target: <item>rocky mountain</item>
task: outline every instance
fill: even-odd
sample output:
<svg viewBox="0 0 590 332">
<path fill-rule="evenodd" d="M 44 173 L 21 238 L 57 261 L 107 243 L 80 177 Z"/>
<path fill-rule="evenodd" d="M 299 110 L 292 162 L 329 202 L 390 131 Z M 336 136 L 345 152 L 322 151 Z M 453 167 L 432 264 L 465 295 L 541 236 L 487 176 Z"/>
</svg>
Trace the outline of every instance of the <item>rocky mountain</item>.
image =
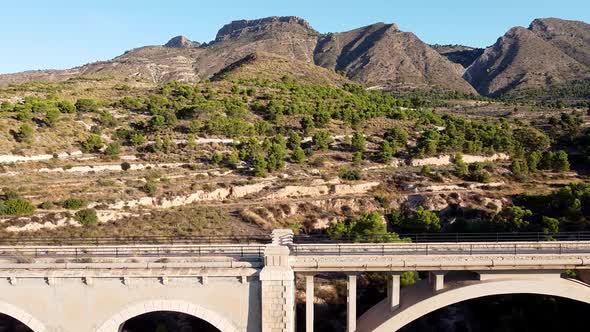
<svg viewBox="0 0 590 332">
<path fill-rule="evenodd" d="M 306 64 L 344 72 L 348 77 L 366 85 L 387 88 L 398 86 L 411 88 L 437 86 L 447 89 L 475 93 L 474 89 L 462 78 L 463 68 L 447 60 L 411 33 L 402 32 L 395 25 L 380 23 L 352 31 L 321 36 L 306 20 L 295 17 L 270 17 L 256 20 L 244 20 L 231 22 L 220 29 L 214 41 L 201 45 L 181 36 L 171 39 L 164 47 L 152 46 L 135 49 L 109 61 L 101 62 L 63 71 L 40 71 L 0 76 L 0 85 L 31 80 L 61 80 L 81 75 L 105 75 L 157 82 L 171 80 L 194 81 L 210 78 L 221 72 L 227 72 L 226 67 L 231 66 L 253 54 L 272 54 L 294 62 L 286 66 L 282 65 L 281 70 L 289 68 L 295 73 L 310 72 L 309 68 L 316 68 L 318 72 L 333 78 L 335 76 L 314 66 L 298 70 L 294 68 Z"/>
<path fill-rule="evenodd" d="M 480 94 L 494 96 L 522 89 L 544 89 L 571 81 L 590 78 L 590 69 L 587 64 L 589 48 L 590 32 L 590 25 L 580 22 L 568 21 L 556 19 L 540 19 L 534 21 L 529 28 L 517 27 L 511 29 L 492 46 L 486 49 L 482 55 L 467 69 L 464 76 L 476 89 Z"/>
<path fill-rule="evenodd" d="M 555 84 L 588 77 L 588 68 L 590 61 L 590 25 L 580 22 L 555 19 L 537 19 L 527 28 L 513 28 L 488 49 L 484 50 L 462 46 L 427 45 L 411 32 L 403 32 L 394 24 L 379 23 L 349 31 L 322 35 L 306 21 L 297 17 L 270 17 L 261 19 L 234 21 L 222 27 L 213 41 L 205 44 L 194 42 L 183 36 L 174 37 L 163 46 L 149 46 L 131 50 L 109 61 L 98 62 L 67 70 L 37 71 L 0 75 L 0 86 L 15 82 L 38 80 L 60 81 L 79 76 L 107 76 L 125 80 L 129 79 L 159 83 L 174 80 L 194 82 L 206 79 L 223 77 L 241 67 L 240 73 L 264 74 L 257 70 L 263 68 L 271 73 L 294 74 L 293 76 L 310 75 L 315 83 L 321 75 L 336 85 L 340 78 L 333 71 L 341 72 L 351 79 L 370 87 L 385 89 L 421 89 L 435 86 L 445 89 L 493 96 L 523 88 L 546 88 Z M 246 70 L 240 65 L 244 59 L 249 65 Z"/>
<path fill-rule="evenodd" d="M 432 86 L 440 86 L 448 89 L 469 92 L 474 92 L 471 86 L 462 78 L 463 68 L 447 60 L 413 34 L 400 31 L 395 24 L 380 23 L 347 32 L 332 34 L 320 39 L 315 54 L 315 60 L 318 65 L 343 72 L 352 79 L 363 83 L 369 86 L 379 86 L 387 89 L 392 85 L 400 85 L 417 87 Z"/>
<path fill-rule="evenodd" d="M 168 41 L 164 46 L 172 48 L 190 48 L 199 47 L 201 43 L 195 42 L 194 42 L 190 40 L 184 36 L 177 36 Z"/>
<path fill-rule="evenodd" d="M 436 44 L 430 46 L 442 55 L 452 62 L 462 65 L 465 68 L 469 67 L 484 51 L 484 49 L 460 45 L 442 45 Z"/>
<path fill-rule="evenodd" d="M 529 29 L 549 43 L 584 65 L 590 66 L 590 24 L 579 21 L 572 21 L 553 18 L 547 18 L 545 19 L 537 19 L 532 22 Z"/>
</svg>

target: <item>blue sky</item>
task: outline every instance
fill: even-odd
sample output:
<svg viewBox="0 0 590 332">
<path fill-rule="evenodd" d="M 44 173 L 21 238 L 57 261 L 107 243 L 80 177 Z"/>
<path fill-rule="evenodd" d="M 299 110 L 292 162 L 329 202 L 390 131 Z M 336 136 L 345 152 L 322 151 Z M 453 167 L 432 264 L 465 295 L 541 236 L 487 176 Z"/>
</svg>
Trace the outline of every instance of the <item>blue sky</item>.
<svg viewBox="0 0 590 332">
<path fill-rule="evenodd" d="M 132 48 L 147 45 L 163 44 L 171 37 L 182 34 L 193 40 L 202 42 L 212 40 L 220 27 L 231 20 L 257 18 L 276 15 L 294 15 L 306 18 L 319 32 L 334 32 L 343 31 L 377 22 L 397 23 L 402 30 L 415 32 L 420 38 L 429 43 L 454 43 L 483 47 L 491 44 L 511 26 L 527 26 L 536 17 L 557 17 L 590 22 L 590 0 L 495 0 L 482 2 L 477 0 L 423 0 L 357 0 L 353 1 L 343 0 L 222 0 L 192 1 L 170 0 L 162 1 L 142 0 L 4 0 L 0 9 L 0 74 L 33 69 L 66 68 L 99 60 L 107 60 Z"/>
</svg>

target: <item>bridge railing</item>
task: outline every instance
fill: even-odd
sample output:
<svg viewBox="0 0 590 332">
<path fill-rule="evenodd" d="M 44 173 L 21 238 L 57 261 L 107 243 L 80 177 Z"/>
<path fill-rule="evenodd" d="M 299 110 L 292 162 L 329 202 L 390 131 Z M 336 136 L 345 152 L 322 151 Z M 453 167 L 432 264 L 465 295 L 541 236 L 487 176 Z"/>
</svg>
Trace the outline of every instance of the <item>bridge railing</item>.
<svg viewBox="0 0 590 332">
<path fill-rule="evenodd" d="M 121 245 L 174 245 L 207 244 L 265 244 L 270 243 L 272 239 L 270 234 L 264 234 L 260 235 L 245 235 L 223 236 L 130 236 L 108 237 L 79 237 L 63 238 L 59 237 L 55 238 L 23 237 L 17 236 L 0 238 L 0 246 L 12 246 L 25 245 L 50 246 L 54 245 L 73 246 L 98 246 Z"/>
<path fill-rule="evenodd" d="M 399 234 L 399 238 L 407 242 L 418 243 L 452 243 L 475 242 L 537 242 L 566 241 L 590 241 L 590 232 L 563 232 L 550 234 L 542 232 L 522 232 L 502 233 L 404 233 Z M 312 243 L 374 243 L 389 242 L 392 234 L 388 234 L 376 234 L 357 236 L 348 236 L 332 237 L 323 234 L 319 235 L 296 235 L 293 242 L 297 244 Z"/>
<path fill-rule="evenodd" d="M 145 245 L 131 246 L 55 246 L 51 247 L 45 246 L 0 246 L 0 258 L 7 258 L 20 259 L 24 262 L 29 258 L 65 258 L 74 259 L 97 258 L 162 258 L 185 257 L 218 257 L 249 258 L 263 258 L 265 245 L 258 244 L 252 245 L 206 245 L 176 245 L 154 246 Z"/>
<path fill-rule="evenodd" d="M 398 256 L 421 255 L 467 255 L 471 256 L 480 255 L 551 255 L 584 254 L 590 255 L 590 242 L 491 242 L 487 243 L 476 242 L 472 243 L 386 243 L 382 244 L 362 243 L 312 244 L 297 244 L 292 247 L 292 254 L 296 256 L 339 256 L 354 255 L 383 256 L 394 255 Z"/>
</svg>

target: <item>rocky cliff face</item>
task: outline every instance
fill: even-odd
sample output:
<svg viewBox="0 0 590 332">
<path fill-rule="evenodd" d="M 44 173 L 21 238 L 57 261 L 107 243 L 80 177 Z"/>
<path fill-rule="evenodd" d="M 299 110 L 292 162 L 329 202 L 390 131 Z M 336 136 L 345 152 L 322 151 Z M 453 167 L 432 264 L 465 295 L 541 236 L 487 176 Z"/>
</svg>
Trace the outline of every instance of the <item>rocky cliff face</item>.
<svg viewBox="0 0 590 332">
<path fill-rule="evenodd" d="M 307 21 L 298 17 L 289 16 L 285 17 L 271 17 L 254 20 L 242 20 L 234 21 L 222 27 L 218 32 L 215 41 L 218 42 L 230 40 L 234 40 L 244 38 L 250 38 L 266 34 L 285 33 L 300 33 L 314 35 L 318 35 L 318 32 L 313 29 Z"/>
</svg>

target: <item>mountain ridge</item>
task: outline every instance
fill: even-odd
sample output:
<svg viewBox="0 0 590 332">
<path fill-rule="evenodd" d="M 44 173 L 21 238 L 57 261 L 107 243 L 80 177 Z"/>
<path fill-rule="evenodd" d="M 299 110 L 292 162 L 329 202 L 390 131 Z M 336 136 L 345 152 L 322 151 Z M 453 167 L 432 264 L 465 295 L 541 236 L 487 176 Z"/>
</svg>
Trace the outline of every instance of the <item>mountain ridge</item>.
<svg viewBox="0 0 590 332">
<path fill-rule="evenodd" d="M 78 76 L 95 75 L 110 75 L 123 79 L 133 79 L 161 83 L 173 80 L 195 82 L 212 78 L 225 71 L 231 66 L 253 54 L 273 54 L 273 61 L 282 63 L 281 70 L 289 68 L 297 72 L 309 72 L 309 68 L 298 71 L 295 64 L 310 64 L 343 73 L 347 77 L 368 87 L 390 90 L 399 89 L 426 89 L 434 87 L 467 93 L 495 96 L 524 88 L 548 88 L 554 84 L 590 77 L 587 73 L 590 63 L 590 24 L 578 21 L 570 21 L 553 18 L 536 19 L 527 27 L 512 28 L 493 45 L 485 49 L 472 48 L 459 45 L 428 45 L 411 32 L 402 32 L 396 24 L 381 22 L 343 32 L 321 34 L 305 19 L 294 16 L 274 16 L 253 20 L 235 20 L 221 27 L 213 41 L 201 44 L 182 36 L 175 37 L 162 46 L 148 46 L 132 49 L 110 60 L 92 63 L 65 70 L 42 70 L 0 75 L 0 85 L 37 80 L 59 81 Z M 286 65 L 274 56 L 281 57 L 294 63 Z"/>
</svg>

